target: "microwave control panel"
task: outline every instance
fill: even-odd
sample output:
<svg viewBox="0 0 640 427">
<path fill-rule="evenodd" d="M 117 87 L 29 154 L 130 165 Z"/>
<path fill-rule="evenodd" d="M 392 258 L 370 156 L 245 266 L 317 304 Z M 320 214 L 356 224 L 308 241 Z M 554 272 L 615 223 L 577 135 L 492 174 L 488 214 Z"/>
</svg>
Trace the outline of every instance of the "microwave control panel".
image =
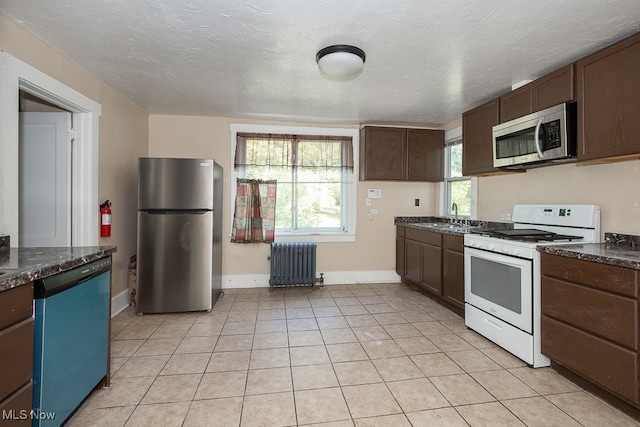
<svg viewBox="0 0 640 427">
<path fill-rule="evenodd" d="M 551 149 L 556 148 L 561 146 L 561 133 L 560 120 L 554 120 L 543 125 L 545 132 L 545 149 Z"/>
</svg>

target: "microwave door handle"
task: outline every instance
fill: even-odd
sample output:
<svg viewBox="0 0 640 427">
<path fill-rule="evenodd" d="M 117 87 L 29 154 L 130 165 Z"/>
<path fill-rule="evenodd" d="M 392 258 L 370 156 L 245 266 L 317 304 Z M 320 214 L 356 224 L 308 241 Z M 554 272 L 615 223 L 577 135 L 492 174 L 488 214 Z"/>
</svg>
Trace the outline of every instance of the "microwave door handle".
<svg viewBox="0 0 640 427">
<path fill-rule="evenodd" d="M 543 119 L 540 119 L 537 124 L 535 130 L 534 139 L 535 137 L 535 144 L 538 155 L 541 159 L 544 158 L 544 154 L 540 146 L 540 140 L 539 138 L 540 134 L 540 130 L 543 123 Z"/>
</svg>

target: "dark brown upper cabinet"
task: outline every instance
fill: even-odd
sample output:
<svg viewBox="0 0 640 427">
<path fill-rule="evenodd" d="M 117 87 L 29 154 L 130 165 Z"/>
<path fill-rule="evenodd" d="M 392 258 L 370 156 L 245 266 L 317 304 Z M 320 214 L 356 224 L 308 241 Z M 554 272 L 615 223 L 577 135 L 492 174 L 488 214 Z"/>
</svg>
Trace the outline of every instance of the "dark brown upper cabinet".
<svg viewBox="0 0 640 427">
<path fill-rule="evenodd" d="M 575 101 L 575 89 L 574 64 L 569 64 L 561 68 L 531 82 L 532 108 L 532 112 L 539 111 L 562 103 Z"/>
<path fill-rule="evenodd" d="M 500 172 L 499 168 L 494 168 L 493 163 L 493 154 L 492 127 L 499 123 L 500 99 L 496 98 L 471 110 L 464 112 L 462 118 L 463 156 L 462 168 L 464 176 L 496 174 Z"/>
<path fill-rule="evenodd" d="M 588 160 L 595 161 L 635 159 L 640 156 L 640 33 L 612 45 L 576 62 L 576 81 L 578 108 L 578 161 Z"/>
<path fill-rule="evenodd" d="M 500 97 L 500 124 L 526 115 L 538 111 L 566 102 L 570 102 L 575 100 L 574 79 L 574 65 L 570 64 L 535 80 L 519 88 L 505 94 Z"/>
<path fill-rule="evenodd" d="M 532 113 L 532 89 L 531 82 L 521 87 L 503 95 L 500 98 L 500 124 L 526 115 Z"/>
<path fill-rule="evenodd" d="M 360 131 L 360 180 L 424 181 L 438 182 L 443 180 L 444 168 L 444 130 L 364 126 Z"/>
</svg>

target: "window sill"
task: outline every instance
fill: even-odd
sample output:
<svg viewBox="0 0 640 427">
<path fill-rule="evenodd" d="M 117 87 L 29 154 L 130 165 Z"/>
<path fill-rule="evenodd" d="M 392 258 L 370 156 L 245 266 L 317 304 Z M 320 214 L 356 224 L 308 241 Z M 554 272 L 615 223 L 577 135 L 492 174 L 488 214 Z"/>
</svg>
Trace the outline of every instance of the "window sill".
<svg viewBox="0 0 640 427">
<path fill-rule="evenodd" d="M 338 232 L 332 233 L 328 232 L 318 233 L 302 233 L 280 232 L 276 232 L 275 237 L 275 242 L 351 242 L 355 242 L 356 238 L 355 233 L 346 233 Z"/>
</svg>

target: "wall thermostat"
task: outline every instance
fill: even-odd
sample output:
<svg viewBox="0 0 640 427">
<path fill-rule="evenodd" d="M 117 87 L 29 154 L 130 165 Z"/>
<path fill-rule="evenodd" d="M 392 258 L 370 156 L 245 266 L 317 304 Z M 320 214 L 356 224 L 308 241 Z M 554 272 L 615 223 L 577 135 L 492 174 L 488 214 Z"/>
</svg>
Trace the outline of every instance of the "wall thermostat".
<svg viewBox="0 0 640 427">
<path fill-rule="evenodd" d="M 377 198 L 381 198 L 381 189 L 368 189 L 368 198 L 370 199 Z"/>
</svg>

